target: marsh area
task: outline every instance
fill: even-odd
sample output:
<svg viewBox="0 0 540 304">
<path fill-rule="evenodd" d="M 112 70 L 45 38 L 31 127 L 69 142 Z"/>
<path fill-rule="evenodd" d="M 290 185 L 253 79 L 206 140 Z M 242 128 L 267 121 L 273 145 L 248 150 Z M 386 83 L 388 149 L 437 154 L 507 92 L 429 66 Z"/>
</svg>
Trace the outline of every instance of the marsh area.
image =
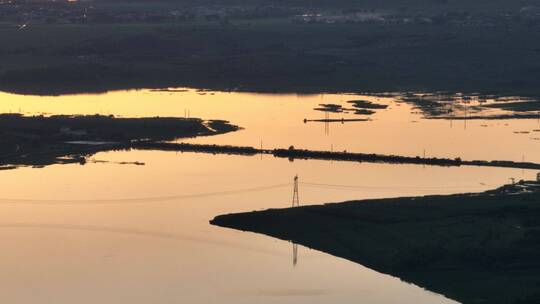
<svg viewBox="0 0 540 304">
<path fill-rule="evenodd" d="M 176 0 L 158 1 L 136 0 L 0 0 L 0 236 L 3 246 L 0 255 L 0 299 L 9 304 L 180 303 L 340 303 L 398 304 L 466 303 L 538 303 L 538 186 L 540 160 L 540 7 L 537 0 Z"/>
</svg>

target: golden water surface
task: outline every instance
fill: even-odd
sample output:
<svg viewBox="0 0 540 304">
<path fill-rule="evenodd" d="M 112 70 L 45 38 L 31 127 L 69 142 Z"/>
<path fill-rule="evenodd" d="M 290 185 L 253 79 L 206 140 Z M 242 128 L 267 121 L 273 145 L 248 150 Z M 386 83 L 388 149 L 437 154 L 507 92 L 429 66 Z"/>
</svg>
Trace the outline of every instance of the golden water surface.
<svg viewBox="0 0 540 304">
<path fill-rule="evenodd" d="M 452 168 L 419 166 L 276 159 L 271 156 L 236 156 L 147 151 L 122 151 L 96 154 L 91 159 L 107 161 L 82 165 L 55 165 L 40 169 L 24 168 L 0 172 L 0 238 L 3 244 L 0 254 L 0 298 L 6 303 L 363 303 L 454 303 L 444 297 L 354 263 L 303 247 L 298 248 L 297 264 L 293 265 L 293 244 L 269 237 L 211 226 L 208 221 L 219 214 L 290 206 L 293 175 L 300 175 L 300 204 L 317 204 L 367 198 L 480 191 L 498 186 L 514 178 L 534 179 L 536 172 L 527 170 L 469 167 Z M 0 93 L 0 112 L 21 112 L 27 114 L 110 114 L 129 117 L 154 116 L 187 116 L 229 120 L 245 129 L 238 132 L 212 137 L 189 139 L 193 142 L 260 146 L 268 148 L 293 146 L 303 148 L 449 157 L 540 161 L 534 130 L 540 127 L 537 120 L 466 121 L 427 120 L 397 97 L 337 95 L 276 95 L 187 91 L 175 92 L 140 90 L 96 94 L 49 97 L 26 96 Z M 312 110 L 320 103 L 345 103 L 352 99 L 364 99 L 389 105 L 388 109 L 379 111 L 366 122 L 334 123 L 328 125 L 302 120 L 324 118 L 324 113 Z M 145 166 L 115 164 L 124 161 L 141 161 Z M 352 118 L 356 115 L 331 113 L 331 118 Z M 517 134 L 513 131 L 530 131 Z"/>
</svg>

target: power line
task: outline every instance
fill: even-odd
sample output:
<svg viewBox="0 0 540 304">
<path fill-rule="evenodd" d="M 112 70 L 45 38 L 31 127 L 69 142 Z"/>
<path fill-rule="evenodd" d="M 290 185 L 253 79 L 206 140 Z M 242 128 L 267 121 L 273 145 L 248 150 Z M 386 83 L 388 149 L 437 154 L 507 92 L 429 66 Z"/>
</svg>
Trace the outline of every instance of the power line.
<svg viewBox="0 0 540 304">
<path fill-rule="evenodd" d="M 391 185 L 385 186 L 358 185 L 329 184 L 323 183 L 301 182 L 300 184 L 310 187 L 333 188 L 337 190 L 346 189 L 356 190 L 369 189 L 448 189 L 478 188 L 474 186 L 395 186 Z"/>
<path fill-rule="evenodd" d="M 86 200 L 46 200 L 24 199 L 14 199 L 4 198 L 0 199 L 0 203 L 7 204 L 13 203 L 14 204 L 111 204 L 134 203 L 143 203 L 160 202 L 196 198 L 201 198 L 214 196 L 229 195 L 253 192 L 257 192 L 290 186 L 290 183 L 284 183 L 280 184 L 276 184 L 272 185 L 241 189 L 220 191 L 199 193 L 194 194 L 153 197 L 134 198 L 114 199 Z"/>
<path fill-rule="evenodd" d="M 147 203 L 173 201 L 187 199 L 202 198 L 215 196 L 230 195 L 254 192 L 258 192 L 292 186 L 290 182 L 249 188 L 199 193 L 191 194 L 153 197 L 125 198 L 117 199 L 74 200 L 69 200 L 65 199 L 59 200 L 28 199 L 6 198 L 0 198 L 0 204 L 55 204 L 59 205 L 96 204 L 112 204 L 135 203 Z M 439 189 L 460 189 L 469 188 L 474 189 L 478 186 L 397 186 L 389 185 L 385 186 L 357 185 L 331 184 L 327 183 L 299 182 L 297 176 L 295 176 L 293 187 L 293 197 L 292 206 L 299 206 L 299 194 L 298 192 L 300 184 L 308 187 L 335 190 L 355 190 L 378 189 L 416 189 L 420 190 Z M 489 186 L 483 183 L 482 186 Z"/>
</svg>

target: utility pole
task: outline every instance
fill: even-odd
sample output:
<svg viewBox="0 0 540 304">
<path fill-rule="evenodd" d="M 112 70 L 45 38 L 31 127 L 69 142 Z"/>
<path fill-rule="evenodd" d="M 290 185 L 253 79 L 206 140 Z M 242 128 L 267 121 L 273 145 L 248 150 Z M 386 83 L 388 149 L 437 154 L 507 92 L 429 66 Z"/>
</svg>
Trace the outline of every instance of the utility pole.
<svg viewBox="0 0 540 304">
<path fill-rule="evenodd" d="M 329 112 L 325 112 L 324 127 L 325 125 L 325 135 L 329 135 L 330 123 L 330 117 Z"/>
<path fill-rule="evenodd" d="M 293 196 L 292 203 L 292 207 L 298 207 L 299 205 L 299 200 L 298 183 L 298 176 L 297 174 L 294 178 Z"/>
</svg>

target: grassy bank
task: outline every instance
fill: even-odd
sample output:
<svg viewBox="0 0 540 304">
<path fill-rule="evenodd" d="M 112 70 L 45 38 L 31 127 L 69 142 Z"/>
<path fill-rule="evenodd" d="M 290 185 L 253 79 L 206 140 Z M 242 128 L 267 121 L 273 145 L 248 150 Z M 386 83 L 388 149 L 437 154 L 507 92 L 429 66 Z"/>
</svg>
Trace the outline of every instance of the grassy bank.
<svg viewBox="0 0 540 304">
<path fill-rule="evenodd" d="M 266 234 L 278 238 L 291 241 L 360 263 L 383 273 L 387 273 L 464 303 L 538 303 L 540 299 L 540 219 L 540 193 L 538 184 L 523 182 L 483 193 L 370 200 L 331 204 L 218 216 L 210 222 L 220 226 Z"/>
</svg>

